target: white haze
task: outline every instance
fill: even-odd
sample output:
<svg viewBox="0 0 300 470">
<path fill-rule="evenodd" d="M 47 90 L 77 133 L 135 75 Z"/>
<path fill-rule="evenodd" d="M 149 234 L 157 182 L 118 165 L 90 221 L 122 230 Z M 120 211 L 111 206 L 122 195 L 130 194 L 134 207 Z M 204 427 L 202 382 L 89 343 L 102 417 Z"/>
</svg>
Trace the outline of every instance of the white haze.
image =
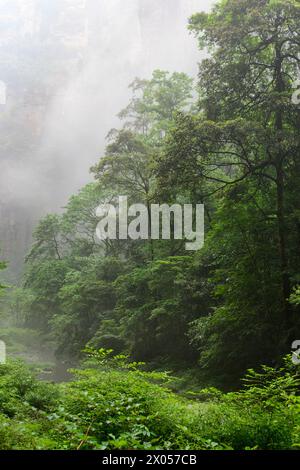
<svg viewBox="0 0 300 470">
<path fill-rule="evenodd" d="M 197 41 L 187 32 L 187 19 L 192 13 L 206 9 L 212 4 L 211 0 L 95 0 L 90 2 L 86 12 L 90 36 L 81 71 L 78 76 L 74 76 L 66 88 L 53 101 L 46 117 L 43 141 L 35 157 L 39 163 L 37 167 L 31 165 L 26 170 L 29 194 L 38 190 L 42 192 L 42 198 L 48 209 L 55 210 L 65 203 L 69 195 L 91 179 L 89 168 L 102 156 L 105 146 L 105 137 L 111 128 L 120 124 L 116 115 L 127 104 L 130 94 L 128 87 L 135 77 L 150 77 L 153 70 L 158 68 L 173 71 L 182 71 L 196 77 L 197 73 L 197 64 L 201 57 L 197 47 Z M 42 189 L 32 185 L 32 181 L 42 181 Z"/>
<path fill-rule="evenodd" d="M 23 257 L 31 242 L 32 229 L 40 217 L 49 212 L 62 210 L 71 195 L 92 179 L 88 169 L 103 156 L 106 143 L 106 136 L 111 128 L 120 126 L 117 115 L 130 99 L 129 84 L 136 78 L 150 78 L 154 69 L 184 72 L 196 78 L 198 66 L 202 56 L 197 47 L 197 41 L 187 30 L 188 17 L 193 13 L 209 9 L 214 4 L 214 0 L 0 0 L 0 79 L 7 87 L 7 105 L 0 105 L 0 259 L 7 259 L 14 279 L 22 268 Z"/>
</svg>

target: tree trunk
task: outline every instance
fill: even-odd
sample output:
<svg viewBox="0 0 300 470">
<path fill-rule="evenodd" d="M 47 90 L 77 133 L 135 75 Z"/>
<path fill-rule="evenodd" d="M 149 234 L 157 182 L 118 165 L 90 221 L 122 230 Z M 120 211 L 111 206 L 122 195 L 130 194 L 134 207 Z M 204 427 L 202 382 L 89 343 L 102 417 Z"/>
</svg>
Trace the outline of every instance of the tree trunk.
<svg viewBox="0 0 300 470">
<path fill-rule="evenodd" d="M 289 328 L 291 324 L 291 310 L 289 302 L 290 290 L 290 284 L 288 268 L 288 261 L 286 237 L 286 229 L 284 207 L 284 161 L 281 148 L 283 127 L 283 110 L 281 106 L 279 106 L 276 111 L 275 120 L 275 129 L 278 135 L 277 139 L 279 150 L 276 156 L 276 178 L 277 200 L 277 214 L 278 236 L 279 253 L 281 274 L 281 280 L 282 300 L 286 327 Z M 275 48 L 275 77 L 276 91 L 279 95 L 285 91 L 285 86 L 283 78 L 281 45 L 277 44 Z"/>
<path fill-rule="evenodd" d="M 284 202 L 284 178 L 283 174 L 282 165 L 277 168 L 277 220 L 278 228 L 279 250 L 280 262 L 282 285 L 283 304 L 284 306 L 285 318 L 287 326 L 290 326 L 290 320 L 291 322 L 290 313 L 290 305 L 288 300 L 290 295 L 290 283 L 288 269 L 288 260 L 286 246 L 286 232 L 285 225 Z"/>
</svg>

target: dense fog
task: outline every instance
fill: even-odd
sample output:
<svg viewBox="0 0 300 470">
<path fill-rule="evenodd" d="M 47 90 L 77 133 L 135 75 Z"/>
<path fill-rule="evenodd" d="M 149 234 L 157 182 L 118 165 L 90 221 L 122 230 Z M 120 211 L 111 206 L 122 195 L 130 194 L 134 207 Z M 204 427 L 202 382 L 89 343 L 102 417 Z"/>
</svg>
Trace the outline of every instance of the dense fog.
<svg viewBox="0 0 300 470">
<path fill-rule="evenodd" d="M 58 210 L 65 204 L 71 194 L 91 179 L 88 168 L 99 159 L 104 152 L 106 135 L 111 128 L 119 125 L 117 114 L 127 103 L 130 96 L 128 86 L 136 77 L 147 78 L 156 69 L 185 72 L 196 78 L 197 72 L 197 61 L 201 59 L 195 39 L 187 31 L 187 19 L 194 12 L 208 9 L 213 0 L 2 0 L 0 7 L 0 56 L 2 91 L 0 122 L 1 140 L 0 158 L 1 178 L 0 192 L 1 198 L 0 214 L 2 222 L 0 235 L 3 256 L 10 261 L 12 272 L 20 270 L 21 260 L 29 242 L 31 229 L 38 217 L 49 211 Z"/>
</svg>

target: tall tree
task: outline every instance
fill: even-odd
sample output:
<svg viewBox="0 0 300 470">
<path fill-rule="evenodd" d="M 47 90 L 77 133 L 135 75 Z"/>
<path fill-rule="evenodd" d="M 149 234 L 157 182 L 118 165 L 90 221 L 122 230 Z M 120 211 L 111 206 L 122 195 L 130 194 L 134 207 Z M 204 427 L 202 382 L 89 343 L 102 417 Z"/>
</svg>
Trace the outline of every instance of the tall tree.
<svg viewBox="0 0 300 470">
<path fill-rule="evenodd" d="M 291 319 L 288 298 L 290 294 L 290 275 L 287 242 L 287 217 L 294 208 L 287 207 L 285 196 L 287 181 L 295 171 L 299 171 L 298 157 L 300 146 L 299 133 L 300 115 L 299 110 L 292 104 L 293 83 L 300 64 L 299 52 L 300 42 L 300 3 L 296 0 L 234 0 L 219 2 L 210 14 L 197 14 L 191 18 L 190 27 L 197 35 L 201 47 L 209 47 L 212 57 L 203 62 L 200 71 L 200 83 L 204 90 L 204 102 L 209 119 L 224 121 L 241 117 L 255 126 L 259 125 L 264 131 L 265 142 L 258 156 L 258 161 L 254 162 L 252 156 L 253 148 L 246 148 L 240 136 L 234 130 L 233 139 L 228 141 L 223 134 L 217 139 L 232 148 L 235 140 L 241 150 L 247 153 L 247 158 L 238 157 L 238 161 L 244 163 L 242 176 L 258 171 L 259 178 L 271 180 L 276 188 L 276 210 L 278 237 L 278 248 L 281 265 L 282 287 L 282 295 L 287 325 L 291 325 Z"/>
</svg>

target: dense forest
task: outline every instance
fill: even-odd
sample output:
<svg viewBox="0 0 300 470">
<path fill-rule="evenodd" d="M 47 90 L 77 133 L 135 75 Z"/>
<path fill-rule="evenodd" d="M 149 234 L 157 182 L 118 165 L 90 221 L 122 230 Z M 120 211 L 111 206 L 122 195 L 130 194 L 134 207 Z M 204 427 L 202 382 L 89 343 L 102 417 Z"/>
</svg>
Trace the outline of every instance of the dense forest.
<svg viewBox="0 0 300 470">
<path fill-rule="evenodd" d="M 136 78 L 130 86 L 132 98 L 119 115 L 120 127 L 109 132 L 105 152 L 90 170 L 95 180 L 70 198 L 62 213 L 46 215 L 33 232 L 33 244 L 26 257 L 24 275 L 19 287 L 2 286 L 1 308 L 4 325 L 0 332 L 9 349 L 15 338 L 30 345 L 39 338 L 44 348 L 54 349 L 56 360 L 71 368 L 69 380 L 56 384 L 40 379 L 35 368 L 13 358 L 0 367 L 0 449 L 247 449 L 291 449 L 300 447 L 299 372 L 290 355 L 293 342 L 300 339 L 300 106 L 300 2 L 296 0 L 220 0 L 210 13 L 196 13 L 189 19 L 188 28 L 207 57 L 200 62 L 197 82 L 184 73 L 155 70 L 149 79 Z M 200 251 L 186 251 L 184 240 L 97 240 L 97 206 L 120 196 L 127 196 L 130 203 L 153 204 L 205 204 L 205 245 Z"/>
</svg>

